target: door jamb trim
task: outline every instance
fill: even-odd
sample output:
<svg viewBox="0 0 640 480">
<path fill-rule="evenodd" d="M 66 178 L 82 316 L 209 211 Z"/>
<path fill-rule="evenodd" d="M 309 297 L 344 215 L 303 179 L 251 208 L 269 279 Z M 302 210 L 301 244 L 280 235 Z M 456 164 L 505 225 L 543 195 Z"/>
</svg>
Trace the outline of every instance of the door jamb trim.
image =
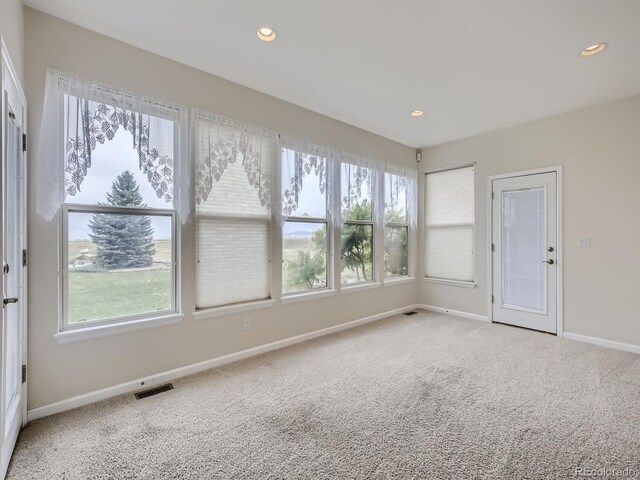
<svg viewBox="0 0 640 480">
<path fill-rule="evenodd" d="M 493 201 L 492 196 L 494 179 L 496 180 L 547 173 L 556 173 L 556 180 L 557 208 L 556 223 L 557 235 L 556 258 L 557 285 L 556 292 L 557 296 L 556 315 L 556 336 L 563 337 L 563 271 L 564 267 L 563 256 L 563 219 L 562 215 L 563 209 L 563 169 L 562 165 L 549 167 L 496 175 L 488 176 L 487 181 L 487 279 L 487 316 L 489 321 L 493 323 L 493 309 L 492 296 L 494 295 L 493 286 L 493 260 L 492 256 L 493 230 Z"/>
<path fill-rule="evenodd" d="M 2 67 L 6 67 L 9 75 L 16 89 L 24 110 L 22 113 L 22 133 L 28 134 L 27 113 L 27 100 L 25 92 L 21 83 L 5 42 L 4 38 L 0 33 L 0 75 L 1 77 Z M 27 365 L 28 355 L 28 267 L 22 265 L 23 271 L 22 312 L 23 313 L 22 324 L 23 341 L 22 344 L 22 365 Z M 22 239 L 23 243 L 23 249 L 27 249 L 28 239 L 27 220 L 28 208 L 28 198 L 27 187 L 28 179 L 27 160 L 28 152 L 23 151 L 21 168 L 23 177 L 22 182 L 22 193 L 23 206 L 22 219 L 23 235 Z M 21 392 L 23 401 L 22 410 L 22 428 L 27 424 L 27 408 L 28 382 L 23 382 Z M 0 77 L 0 86 L 3 83 Z"/>
</svg>

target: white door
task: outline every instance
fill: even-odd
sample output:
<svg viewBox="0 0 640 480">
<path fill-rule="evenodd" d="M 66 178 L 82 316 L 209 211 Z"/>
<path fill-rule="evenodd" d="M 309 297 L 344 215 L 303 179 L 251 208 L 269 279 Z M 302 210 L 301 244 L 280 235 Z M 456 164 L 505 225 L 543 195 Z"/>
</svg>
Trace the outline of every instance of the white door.
<svg viewBox="0 0 640 480">
<path fill-rule="evenodd" d="M 3 291 L 1 339 L 1 371 L 2 375 L 0 401 L 0 478 L 4 478 L 18 434 L 23 423 L 25 400 L 23 392 L 23 356 L 25 352 L 24 343 L 26 336 L 25 317 L 26 311 L 24 290 L 25 280 L 25 273 L 23 257 L 25 220 L 24 215 L 24 173 L 23 128 L 26 108 L 3 55 L 2 70 L 2 177 L 1 216 L 3 275 L 2 287 Z"/>
<path fill-rule="evenodd" d="M 557 253 L 558 249 L 557 214 L 557 172 L 551 172 L 496 179 L 492 181 L 492 268 L 493 276 L 492 297 L 493 321 L 557 334 L 557 296 L 558 274 Z"/>
</svg>

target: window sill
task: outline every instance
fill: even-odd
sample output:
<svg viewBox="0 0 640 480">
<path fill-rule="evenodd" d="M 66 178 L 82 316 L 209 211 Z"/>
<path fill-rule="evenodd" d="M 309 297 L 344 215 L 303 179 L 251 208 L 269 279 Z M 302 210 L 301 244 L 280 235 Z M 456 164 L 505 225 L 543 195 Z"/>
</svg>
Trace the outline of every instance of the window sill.
<svg viewBox="0 0 640 480">
<path fill-rule="evenodd" d="M 225 306 L 209 308 L 197 311 L 193 313 L 195 320 L 201 320 L 209 318 L 213 318 L 248 311 L 271 307 L 275 304 L 275 300 L 269 299 L 267 300 L 263 300 L 248 302 Z"/>
<path fill-rule="evenodd" d="M 372 282 L 370 283 L 366 283 L 349 286 L 342 287 L 340 291 L 341 294 L 355 293 L 358 292 L 378 288 L 384 285 L 380 282 Z"/>
<path fill-rule="evenodd" d="M 185 315 L 174 313 L 167 315 L 108 324 L 95 325 L 61 331 L 53 337 L 60 343 L 68 343 L 93 339 L 108 336 L 129 332 L 180 323 Z"/>
<path fill-rule="evenodd" d="M 402 277 L 391 277 L 388 279 L 384 280 L 384 285 L 387 286 L 391 286 L 404 284 L 413 283 L 416 281 L 416 277 L 409 277 L 406 276 Z"/>
<path fill-rule="evenodd" d="M 281 297 L 281 304 L 287 304 L 296 303 L 306 301 L 319 299 L 333 296 L 337 294 L 337 290 L 333 289 L 325 289 L 320 291 L 291 294 Z"/>
<path fill-rule="evenodd" d="M 474 288 L 478 285 L 472 281 L 461 281 L 445 279 L 434 278 L 424 277 L 424 281 L 428 283 L 433 283 L 453 286 L 457 286 L 465 288 Z"/>
</svg>

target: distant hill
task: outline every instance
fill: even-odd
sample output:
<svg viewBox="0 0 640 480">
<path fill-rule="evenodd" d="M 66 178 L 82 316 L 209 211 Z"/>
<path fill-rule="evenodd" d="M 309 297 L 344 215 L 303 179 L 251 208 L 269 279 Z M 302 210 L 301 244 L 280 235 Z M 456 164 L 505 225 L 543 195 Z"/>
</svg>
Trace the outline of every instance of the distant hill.
<svg viewBox="0 0 640 480">
<path fill-rule="evenodd" d="M 299 230 L 295 230 L 297 231 L 289 232 L 284 234 L 285 237 L 290 237 L 307 238 L 311 237 L 313 234 L 313 232 Z"/>
</svg>

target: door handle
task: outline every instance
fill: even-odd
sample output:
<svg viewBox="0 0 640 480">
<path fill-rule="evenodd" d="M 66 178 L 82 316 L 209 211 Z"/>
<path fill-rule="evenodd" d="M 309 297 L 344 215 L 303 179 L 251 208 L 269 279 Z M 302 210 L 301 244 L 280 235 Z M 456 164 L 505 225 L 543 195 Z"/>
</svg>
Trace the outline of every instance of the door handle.
<svg viewBox="0 0 640 480">
<path fill-rule="evenodd" d="M 547 260 L 541 262 L 543 263 L 549 263 L 547 264 L 552 265 L 556 262 L 552 259 Z"/>
<path fill-rule="evenodd" d="M 12 304 L 18 303 L 19 298 L 17 297 L 12 297 L 8 298 L 4 298 L 3 303 L 3 305 Z"/>
</svg>

